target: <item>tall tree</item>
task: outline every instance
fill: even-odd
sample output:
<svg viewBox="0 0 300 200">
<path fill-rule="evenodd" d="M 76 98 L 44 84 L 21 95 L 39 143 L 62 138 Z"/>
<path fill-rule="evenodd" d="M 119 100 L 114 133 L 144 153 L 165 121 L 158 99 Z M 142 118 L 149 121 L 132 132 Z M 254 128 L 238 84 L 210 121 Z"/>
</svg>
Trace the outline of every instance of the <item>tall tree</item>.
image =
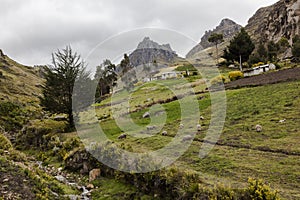
<svg viewBox="0 0 300 200">
<path fill-rule="evenodd" d="M 94 77 L 97 82 L 98 80 L 97 93 L 95 94 L 99 94 L 99 97 L 101 97 L 104 95 L 109 93 L 114 88 L 112 87 L 116 85 L 117 78 L 116 67 L 111 61 L 107 59 L 108 60 L 104 60 L 102 64 L 98 66 Z"/>
<path fill-rule="evenodd" d="M 52 113 L 64 113 L 68 115 L 68 121 L 71 128 L 74 127 L 74 117 L 72 111 L 72 99 L 74 83 L 77 78 L 81 78 L 81 80 L 89 80 L 89 72 L 86 72 L 84 62 L 78 54 L 73 52 L 70 46 L 68 46 L 64 49 L 58 51 L 52 54 L 52 65 L 46 66 L 45 68 L 44 75 L 46 82 L 43 88 L 43 97 L 40 98 L 41 102 L 41 106 L 46 110 Z"/>
<path fill-rule="evenodd" d="M 223 36 L 223 34 L 215 33 L 213 33 L 209 36 L 208 41 L 215 44 L 216 50 L 216 55 L 217 65 L 219 64 L 218 59 L 219 59 L 218 50 L 218 44 L 222 43 L 224 41 Z"/>
<path fill-rule="evenodd" d="M 276 43 L 273 42 L 275 41 L 270 41 L 270 43 L 269 41 L 267 45 L 268 51 L 268 57 L 269 61 L 271 61 L 272 62 L 277 60 L 277 56 L 280 48 L 278 44 Z"/>
<path fill-rule="evenodd" d="M 231 40 L 229 46 L 225 49 L 223 57 L 227 60 L 231 60 L 236 61 L 240 63 L 240 70 L 242 70 L 242 63 L 248 61 L 249 57 L 255 48 L 255 46 L 250 37 L 244 28 L 242 28 L 238 34 Z"/>
<path fill-rule="evenodd" d="M 266 62 L 268 57 L 268 52 L 264 45 L 261 43 L 260 43 L 257 49 L 258 56 L 259 56 L 261 60 L 259 61 L 263 62 Z"/>
<path fill-rule="evenodd" d="M 129 58 L 127 54 L 124 54 L 124 58 L 122 59 L 120 64 L 121 72 L 121 80 L 124 84 L 124 88 L 129 91 L 129 90 L 133 89 L 135 83 L 137 82 L 136 73 L 131 64 Z"/>
<path fill-rule="evenodd" d="M 300 36 L 298 35 L 297 35 L 293 38 L 292 53 L 295 61 L 299 62 L 300 60 Z"/>
</svg>

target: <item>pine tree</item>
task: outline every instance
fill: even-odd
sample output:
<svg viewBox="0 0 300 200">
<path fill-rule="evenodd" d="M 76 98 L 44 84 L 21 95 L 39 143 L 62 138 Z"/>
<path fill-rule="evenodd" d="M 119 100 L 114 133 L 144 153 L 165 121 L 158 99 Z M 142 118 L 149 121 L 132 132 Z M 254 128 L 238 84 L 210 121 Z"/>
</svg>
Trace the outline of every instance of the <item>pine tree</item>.
<svg viewBox="0 0 300 200">
<path fill-rule="evenodd" d="M 58 50 L 57 52 L 52 54 L 52 65 L 47 66 L 43 69 L 45 69 L 44 75 L 46 82 L 43 88 L 43 97 L 40 98 L 41 102 L 41 106 L 46 110 L 52 113 L 64 113 L 68 115 L 68 120 L 70 128 L 74 127 L 74 118 L 72 110 L 72 101 L 73 89 L 75 81 L 78 77 L 79 78 L 86 81 L 81 81 L 86 83 L 89 79 L 89 73 L 85 71 L 85 65 L 79 54 L 73 52 L 70 46 L 68 46 L 62 50 Z"/>
<path fill-rule="evenodd" d="M 244 28 L 242 28 L 240 32 L 231 40 L 229 46 L 225 49 L 223 57 L 227 60 L 229 60 L 236 61 L 240 63 L 240 70 L 242 70 L 242 63 L 248 61 L 249 57 L 255 48 L 255 46 L 250 37 Z"/>
<path fill-rule="evenodd" d="M 129 58 L 127 54 L 124 54 L 124 58 L 122 59 L 120 64 L 121 72 L 121 80 L 124 84 L 124 88 L 129 91 L 133 89 L 134 87 L 134 83 L 136 83 L 137 82 L 136 73 L 133 67 L 130 63 L 130 62 Z"/>
<path fill-rule="evenodd" d="M 217 64 L 219 64 L 218 61 L 219 57 L 218 52 L 218 44 L 222 43 L 224 41 L 223 38 L 223 34 L 215 33 L 214 33 L 210 35 L 208 39 L 208 41 L 215 44 L 216 49 L 216 53 L 217 57 L 216 55 Z"/>
<path fill-rule="evenodd" d="M 295 61 L 299 62 L 300 60 L 300 36 L 298 35 L 297 35 L 293 38 L 292 53 Z"/>
</svg>

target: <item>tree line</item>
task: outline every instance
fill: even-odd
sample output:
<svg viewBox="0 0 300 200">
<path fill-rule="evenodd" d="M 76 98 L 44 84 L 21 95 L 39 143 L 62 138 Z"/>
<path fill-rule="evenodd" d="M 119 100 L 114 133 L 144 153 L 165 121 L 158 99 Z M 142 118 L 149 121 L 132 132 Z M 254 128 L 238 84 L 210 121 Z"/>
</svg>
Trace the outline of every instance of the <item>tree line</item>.
<svg viewBox="0 0 300 200">
<path fill-rule="evenodd" d="M 261 62 L 265 63 L 269 61 L 272 62 L 278 62 L 278 54 L 284 54 L 290 48 L 293 56 L 292 60 L 296 62 L 300 62 L 300 36 L 296 35 L 292 40 L 291 46 L 287 38 L 283 37 L 276 43 L 274 41 L 270 41 L 266 43 L 265 42 L 261 42 L 256 46 L 249 35 L 244 28 L 241 28 L 240 32 L 236 34 L 229 44 L 225 49 L 222 56 L 227 62 L 227 63 L 231 63 L 238 62 L 242 72 L 242 67 L 243 63 L 247 63 L 250 65 Z M 218 44 L 223 43 L 223 34 L 219 33 L 213 33 L 208 39 L 209 42 L 214 43 L 216 47 L 217 61 L 217 65 L 218 63 L 219 56 L 218 49 Z"/>
</svg>

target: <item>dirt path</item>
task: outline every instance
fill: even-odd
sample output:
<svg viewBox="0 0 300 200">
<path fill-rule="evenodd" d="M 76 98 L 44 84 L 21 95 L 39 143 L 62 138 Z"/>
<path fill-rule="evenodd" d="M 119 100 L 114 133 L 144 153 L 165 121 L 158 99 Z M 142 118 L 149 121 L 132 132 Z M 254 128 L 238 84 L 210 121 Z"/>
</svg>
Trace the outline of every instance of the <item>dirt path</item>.
<svg viewBox="0 0 300 200">
<path fill-rule="evenodd" d="M 294 67 L 296 68 L 292 68 L 284 70 L 277 71 L 250 77 L 241 79 L 227 83 L 225 86 L 226 89 L 232 89 L 249 86 L 260 86 L 270 84 L 275 84 L 275 83 L 291 81 L 300 80 L 300 67 Z"/>
</svg>

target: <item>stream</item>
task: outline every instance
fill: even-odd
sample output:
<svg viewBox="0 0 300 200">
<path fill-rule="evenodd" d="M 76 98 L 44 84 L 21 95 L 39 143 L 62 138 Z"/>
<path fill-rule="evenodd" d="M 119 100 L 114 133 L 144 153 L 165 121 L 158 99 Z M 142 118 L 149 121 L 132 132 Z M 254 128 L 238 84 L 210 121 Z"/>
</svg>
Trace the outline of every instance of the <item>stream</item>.
<svg viewBox="0 0 300 200">
<path fill-rule="evenodd" d="M 43 162 L 39 161 L 36 161 L 37 166 L 38 164 L 39 169 L 43 170 L 46 173 L 52 176 L 57 180 L 60 182 L 70 186 L 75 189 L 81 191 L 81 193 L 80 195 L 74 194 L 75 195 L 69 194 L 64 196 L 67 197 L 71 200 L 90 200 L 91 192 L 84 186 L 80 185 L 77 183 L 73 181 L 68 180 L 68 176 L 66 173 L 62 172 L 62 168 L 59 168 L 57 169 L 52 166 L 43 166 Z M 54 193 L 52 193 L 56 196 L 58 196 L 58 194 Z"/>
</svg>

